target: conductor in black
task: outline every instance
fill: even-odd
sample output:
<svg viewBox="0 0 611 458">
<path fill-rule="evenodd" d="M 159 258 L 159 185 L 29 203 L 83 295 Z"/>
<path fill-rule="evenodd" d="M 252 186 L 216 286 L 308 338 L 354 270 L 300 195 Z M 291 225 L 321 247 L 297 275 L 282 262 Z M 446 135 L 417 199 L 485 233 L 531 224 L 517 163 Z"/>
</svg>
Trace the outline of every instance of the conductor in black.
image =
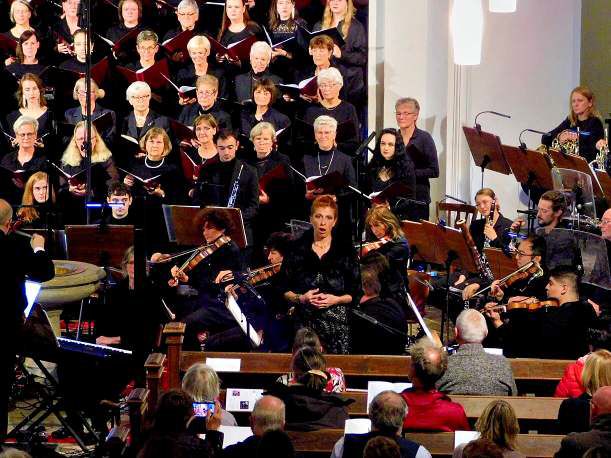
<svg viewBox="0 0 611 458">
<path fill-rule="evenodd" d="M 0 334 L 0 402 L 0 442 L 4 441 L 7 432 L 9 392 L 14 376 L 15 357 L 19 335 L 24 319 L 23 313 L 27 303 L 25 293 L 25 283 L 26 275 L 31 281 L 42 282 L 54 277 L 54 268 L 53 263 L 44 249 L 45 239 L 41 236 L 36 234 L 31 237 L 28 245 L 28 238 L 23 235 L 9 232 L 13 212 L 12 208 L 6 200 L 0 199 L 0 293 L 2 297 L 0 301 L 0 320 L 3 325 Z"/>
</svg>

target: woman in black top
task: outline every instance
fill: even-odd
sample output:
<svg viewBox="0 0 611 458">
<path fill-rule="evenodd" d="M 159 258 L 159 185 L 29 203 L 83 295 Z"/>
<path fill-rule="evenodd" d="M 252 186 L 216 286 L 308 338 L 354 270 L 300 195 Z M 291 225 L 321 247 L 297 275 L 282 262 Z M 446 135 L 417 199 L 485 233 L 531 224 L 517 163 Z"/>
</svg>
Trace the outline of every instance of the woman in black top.
<svg viewBox="0 0 611 458">
<path fill-rule="evenodd" d="M 307 27 L 306 21 L 299 17 L 296 9 L 295 0 L 272 0 L 269 15 L 270 17 L 268 29 L 273 43 L 275 44 L 295 37 L 291 42 L 272 50 L 272 61 L 271 68 L 273 73 L 277 74 L 287 81 L 294 81 L 296 73 L 296 66 L 300 66 L 301 59 L 306 57 L 306 54 L 301 47 L 297 45 L 296 40 L 296 34 L 299 27 Z"/>
<path fill-rule="evenodd" d="M 25 185 L 21 204 L 23 206 L 16 212 L 16 220 L 20 227 L 39 229 L 45 228 L 47 221 L 55 228 L 57 221 L 56 215 L 47 213 L 48 206 L 55 204 L 55 191 L 48 192 L 51 187 L 48 174 L 44 172 L 36 172 L 30 176 Z"/>
<path fill-rule="evenodd" d="M 53 29 L 53 34 L 56 45 L 57 52 L 67 55 L 72 54 L 73 35 L 80 28 L 79 23 L 79 8 L 80 0 L 62 0 L 62 18 L 57 22 L 55 22 Z"/>
<path fill-rule="evenodd" d="M 151 93 L 151 88 L 145 81 L 137 81 L 130 84 L 126 91 L 126 97 L 133 109 L 124 120 L 123 124 L 122 133 L 131 137 L 139 141 L 152 127 L 158 127 L 169 132 L 169 122 L 167 117 L 158 114 L 154 111 L 150 109 Z"/>
<path fill-rule="evenodd" d="M 310 221 L 314 229 L 305 233 L 295 243 L 290 255 L 284 259 L 282 268 L 287 279 L 287 290 L 284 295 L 285 299 L 295 305 L 299 327 L 310 327 L 319 335 L 324 347 L 329 353 L 346 354 L 350 352 L 351 338 L 348 322 L 349 307 L 351 307 L 358 293 L 358 265 L 350 244 L 341 242 L 333 237 L 332 231 L 337 222 L 338 212 L 337 204 L 331 196 L 325 195 L 317 197 L 312 205 Z"/>
<path fill-rule="evenodd" d="M 416 183 L 414 165 L 410 157 L 406 154 L 401 136 L 397 130 L 392 128 L 388 128 L 381 131 L 371 160 L 367 165 L 367 183 L 365 192 L 369 193 L 382 191 L 395 183 L 401 183 L 405 185 L 405 192 L 398 197 L 391 198 L 388 202 L 391 210 L 401 218 L 411 219 L 410 211 L 411 205 L 403 199 L 414 199 Z"/>
<path fill-rule="evenodd" d="M 570 104 L 571 108 L 568 117 L 553 130 L 542 136 L 542 143 L 549 147 L 557 139 L 561 146 L 570 141 L 572 142 L 578 139 L 579 147 L 579 154 L 589 162 L 594 161 L 597 151 L 605 145 L 603 124 L 595 105 L 595 100 L 593 92 L 588 88 L 584 86 L 579 86 L 571 91 L 570 100 Z"/>
<path fill-rule="evenodd" d="M 187 45 L 190 60 L 185 67 L 178 70 L 175 83 L 179 86 L 195 87 L 198 78 L 209 74 L 217 78 L 219 85 L 218 94 L 220 98 L 227 99 L 229 94 L 226 80 L 224 76 L 224 70 L 219 66 L 212 65 L 208 60 L 211 50 L 211 45 L 209 39 L 202 35 L 196 35 L 190 39 Z M 178 102 L 182 105 L 195 103 L 197 98 L 193 97 L 189 99 L 180 97 Z"/>
<path fill-rule="evenodd" d="M 40 78 L 34 74 L 26 73 L 20 80 L 16 95 L 19 106 L 18 110 L 11 112 L 7 117 L 8 134 L 14 135 L 13 126 L 14 122 L 21 116 L 26 116 L 38 120 L 38 136 L 44 141 L 44 136 L 50 133 L 52 121 L 52 114 L 47 106 L 46 100 L 44 96 L 44 85 Z"/>
<path fill-rule="evenodd" d="M 6 70 L 19 80 L 27 73 L 31 73 L 39 76 L 46 67 L 39 62 L 38 54 L 41 44 L 41 42 L 36 32 L 27 29 L 20 37 L 17 45 L 15 62 L 7 66 Z"/>
<path fill-rule="evenodd" d="M 26 0 L 16 0 L 10 3 L 9 17 L 14 26 L 7 31 L 2 33 L 6 37 L 17 42 L 21 36 L 25 31 L 35 31 L 31 24 L 33 12 L 32 7 Z M 14 57 L 10 56 L 5 61 L 5 65 L 8 66 L 14 62 Z"/>
<path fill-rule="evenodd" d="M 219 32 L 218 40 L 222 45 L 226 47 L 231 44 L 237 42 L 254 35 L 259 36 L 262 32 L 260 26 L 256 23 L 250 20 L 244 0 L 228 0 L 225 4 L 225 8 L 222 26 Z M 222 56 L 216 56 L 224 60 Z"/>
<path fill-rule="evenodd" d="M 503 236 L 508 231 L 512 224 L 511 220 L 503 216 L 500 212 L 500 203 L 494 191 L 489 188 L 482 188 L 475 194 L 475 203 L 482 218 L 472 221 L 469 230 L 479 252 L 483 251 L 484 246 L 498 248 L 503 248 Z M 489 223 L 492 216 L 492 224 Z M 494 203 L 494 210 L 492 207 Z M 494 211 L 493 215 L 490 214 Z"/>
<path fill-rule="evenodd" d="M 141 28 L 142 8 L 142 3 L 138 0 L 120 0 L 118 7 L 118 17 L 119 23 L 109 28 L 106 33 L 106 37 L 114 43 L 120 40 L 125 35 L 135 29 Z"/>
<path fill-rule="evenodd" d="M 249 104 L 243 108 L 241 115 L 241 132 L 245 135 L 249 135 L 253 127 L 260 122 L 266 122 L 271 124 L 274 128 L 276 132 L 286 129 L 290 126 L 290 121 L 288 117 L 271 106 L 275 103 L 278 93 L 277 88 L 272 80 L 264 78 L 253 82 L 252 101 L 254 105 Z"/>
</svg>

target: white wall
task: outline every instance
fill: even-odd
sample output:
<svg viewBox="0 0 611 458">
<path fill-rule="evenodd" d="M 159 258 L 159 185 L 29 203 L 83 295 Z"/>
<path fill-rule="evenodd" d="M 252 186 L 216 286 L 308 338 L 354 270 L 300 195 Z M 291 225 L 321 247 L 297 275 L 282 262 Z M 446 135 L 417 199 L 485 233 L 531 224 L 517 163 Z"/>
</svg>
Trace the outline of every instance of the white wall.
<svg viewBox="0 0 611 458">
<path fill-rule="evenodd" d="M 472 125 L 476 112 L 490 109 L 511 114 L 513 118 L 508 120 L 491 116 L 479 119 L 483 129 L 498 133 L 505 144 L 516 145 L 519 132 L 526 127 L 547 131 L 557 125 L 566 115 L 569 91 L 579 82 L 580 16 L 581 0 L 518 0 L 518 12 L 511 14 L 493 14 L 487 12 L 488 0 L 483 0 L 485 27 L 481 66 L 462 68 L 458 85 L 453 66 L 448 32 L 450 0 L 378 0 L 370 3 L 370 9 L 375 10 L 370 28 L 377 38 L 372 44 L 372 52 L 378 64 L 373 72 L 378 75 L 377 84 L 383 84 L 383 91 L 378 87 L 377 113 L 370 113 L 371 126 L 394 126 L 394 102 L 400 95 L 418 98 L 422 107 L 418 126 L 431 132 L 438 148 L 442 177 L 432 181 L 432 200 L 437 201 L 449 189 L 468 201 L 480 186 L 480 171 L 473 166 L 464 138 L 449 138 L 448 123 Z M 504 213 L 512 219 L 516 209 L 524 207 L 519 202 L 519 187 L 512 176 L 507 177 L 486 171 L 485 185 L 495 188 L 502 199 Z M 527 145 L 534 147 L 539 144 L 539 137 L 526 137 Z"/>
</svg>

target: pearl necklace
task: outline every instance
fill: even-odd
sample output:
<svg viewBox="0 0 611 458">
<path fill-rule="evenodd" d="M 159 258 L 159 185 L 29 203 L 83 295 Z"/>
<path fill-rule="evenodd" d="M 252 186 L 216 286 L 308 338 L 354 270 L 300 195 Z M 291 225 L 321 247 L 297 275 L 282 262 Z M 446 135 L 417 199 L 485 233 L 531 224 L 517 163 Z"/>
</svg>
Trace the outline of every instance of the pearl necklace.
<svg viewBox="0 0 611 458">
<path fill-rule="evenodd" d="M 149 168 L 156 169 L 162 166 L 164 162 L 165 158 L 162 158 L 159 164 L 154 166 L 153 165 L 149 165 L 148 160 L 148 156 L 146 156 L 144 162 L 146 167 Z"/>
</svg>

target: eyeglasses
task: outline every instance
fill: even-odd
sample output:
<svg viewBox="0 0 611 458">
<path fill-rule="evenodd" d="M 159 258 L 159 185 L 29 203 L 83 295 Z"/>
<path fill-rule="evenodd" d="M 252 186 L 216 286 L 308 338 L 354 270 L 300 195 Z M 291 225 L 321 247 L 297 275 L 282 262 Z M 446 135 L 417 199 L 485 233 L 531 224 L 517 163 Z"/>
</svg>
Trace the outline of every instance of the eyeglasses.
<svg viewBox="0 0 611 458">
<path fill-rule="evenodd" d="M 157 46 L 137 46 L 137 49 L 142 52 L 154 52 L 157 50 Z"/>
<path fill-rule="evenodd" d="M 602 219 L 600 223 L 601 226 L 608 225 L 606 224 L 611 224 L 611 219 Z"/>
<path fill-rule="evenodd" d="M 415 115 L 418 113 L 412 112 L 400 112 L 398 111 L 395 113 L 397 117 L 405 117 L 411 115 Z"/>
<path fill-rule="evenodd" d="M 149 94 L 145 95 L 139 96 L 132 96 L 132 100 L 139 101 L 143 101 L 150 98 L 152 96 Z"/>
<path fill-rule="evenodd" d="M 532 253 L 527 253 L 522 251 L 518 249 L 515 250 L 515 255 L 516 257 L 520 256 L 521 257 L 532 257 L 535 255 Z"/>
<path fill-rule="evenodd" d="M 335 82 L 331 82 L 333 83 L 325 83 L 319 84 L 319 88 L 324 89 L 330 89 L 339 86 L 339 84 Z"/>
<path fill-rule="evenodd" d="M 197 95 L 210 97 L 216 94 L 216 90 L 198 90 L 196 91 Z"/>
<path fill-rule="evenodd" d="M 196 15 L 196 13 L 194 12 L 178 12 L 177 15 L 179 16 L 186 17 L 184 16 L 191 17 Z"/>
</svg>

